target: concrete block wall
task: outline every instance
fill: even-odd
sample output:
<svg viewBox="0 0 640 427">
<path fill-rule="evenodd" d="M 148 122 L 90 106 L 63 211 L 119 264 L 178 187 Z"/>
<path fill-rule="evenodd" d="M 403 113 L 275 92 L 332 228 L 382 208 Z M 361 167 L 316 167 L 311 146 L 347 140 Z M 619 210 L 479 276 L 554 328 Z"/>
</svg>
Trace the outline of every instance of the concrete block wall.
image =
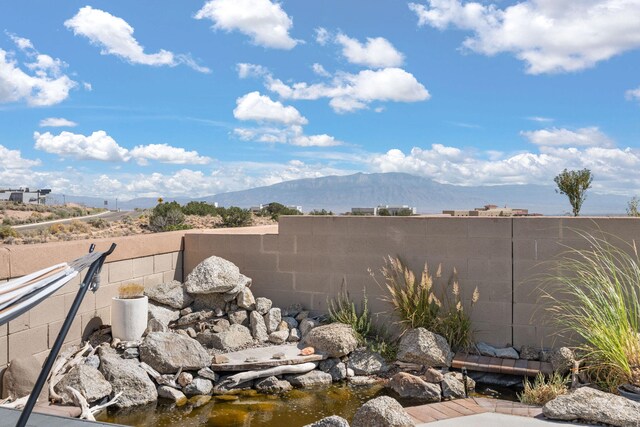
<svg viewBox="0 0 640 427">
<path fill-rule="evenodd" d="M 32 245 L 0 247 L 0 282 L 6 281 L 60 262 L 70 261 L 87 253 L 90 243 L 95 243 L 98 251 L 106 250 L 112 242 L 117 244 L 116 250 L 107 259 L 100 274 L 101 285 L 97 292 L 87 292 L 64 344 L 77 344 L 101 325 L 111 323 L 110 314 L 111 299 L 117 295 L 118 287 L 121 283 L 134 282 L 149 285 L 175 279 L 182 280 L 182 238 L 185 232 L 175 232 L 117 238 Z M 0 371 L 13 358 L 26 355 L 33 355 L 43 360 L 48 354 L 77 293 L 78 287 L 86 271 L 64 286 L 50 297 L 29 311 L 0 327 Z"/>
<path fill-rule="evenodd" d="M 472 318 L 477 338 L 496 345 L 516 345 L 556 346 L 569 342 L 572 338 L 561 336 L 549 320 L 537 278 L 552 271 L 553 263 L 567 247 L 584 248 L 584 241 L 579 235 L 580 231 L 603 232 L 629 240 L 640 240 L 640 220 L 632 218 L 580 218 L 558 217 L 515 218 L 451 217 L 294 217 L 281 217 L 278 233 L 245 235 L 193 232 L 185 235 L 184 270 L 186 275 L 201 261 L 211 255 L 221 256 L 237 264 L 244 273 L 253 279 L 253 290 L 256 295 L 269 297 L 280 307 L 298 302 L 315 311 L 326 311 L 326 298 L 335 297 L 344 285 L 354 299 L 359 300 L 365 287 L 373 313 L 385 313 L 390 307 L 380 299 L 386 292 L 370 277 L 368 268 L 377 273 L 384 264 L 384 257 L 398 255 L 415 271 L 420 272 L 426 260 L 433 272 L 441 263 L 444 280 L 456 268 L 464 299 L 468 304 L 475 286 L 479 287 L 480 299 L 473 309 Z"/>
</svg>

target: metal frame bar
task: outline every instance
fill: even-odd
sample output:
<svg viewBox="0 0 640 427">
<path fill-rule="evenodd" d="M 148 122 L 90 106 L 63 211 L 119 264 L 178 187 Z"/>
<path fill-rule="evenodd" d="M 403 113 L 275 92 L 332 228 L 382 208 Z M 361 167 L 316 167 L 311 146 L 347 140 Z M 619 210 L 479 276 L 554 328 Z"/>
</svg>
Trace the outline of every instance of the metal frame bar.
<svg viewBox="0 0 640 427">
<path fill-rule="evenodd" d="M 57 358 L 68 332 L 87 291 L 90 289 L 95 276 L 100 270 L 107 256 L 114 251 L 116 244 L 112 244 L 110 248 L 91 264 L 85 277 L 79 288 L 78 292 L 64 322 L 53 346 L 45 362 L 26 404 L 15 427 L 25 427 L 41 392 L 46 382 L 56 358 Z M 89 251 L 90 253 L 94 251 L 95 245 L 91 244 Z M 91 289 L 94 293 L 97 288 Z"/>
</svg>

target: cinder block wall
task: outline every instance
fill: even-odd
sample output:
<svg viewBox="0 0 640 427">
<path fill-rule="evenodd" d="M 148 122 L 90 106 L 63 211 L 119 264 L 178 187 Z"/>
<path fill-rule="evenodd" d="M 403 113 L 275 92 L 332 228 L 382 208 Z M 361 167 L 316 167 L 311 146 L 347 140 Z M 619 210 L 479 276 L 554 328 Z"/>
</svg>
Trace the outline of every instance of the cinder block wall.
<svg viewBox="0 0 640 427">
<path fill-rule="evenodd" d="M 70 261 L 86 254 L 91 243 L 96 243 L 96 251 L 105 251 L 111 243 L 117 243 L 117 248 L 104 265 L 100 275 L 101 285 L 96 293 L 88 292 L 83 302 L 67 336 L 65 344 L 76 344 L 102 324 L 110 324 L 110 309 L 112 297 L 116 296 L 119 284 L 127 282 L 136 282 L 148 285 L 176 279 L 182 280 L 182 244 L 184 232 L 174 232 L 107 239 L 90 240 L 17 246 L 0 246 L 0 283 L 61 262 Z M 4 325 L 0 326 L 0 371 L 14 358 L 27 355 L 34 355 L 42 360 L 48 355 L 78 290 L 78 286 L 84 278 L 85 270 L 82 275 L 76 278 L 36 307 Z"/>
<path fill-rule="evenodd" d="M 231 235 L 193 232 L 185 235 L 184 270 L 186 275 L 201 261 L 211 255 L 221 256 L 237 264 L 252 280 L 255 295 L 269 297 L 281 308 L 297 302 L 314 311 L 326 311 L 326 298 L 336 296 L 343 285 L 357 301 L 365 287 L 372 311 L 380 314 L 390 307 L 379 298 L 386 293 L 372 279 L 368 271 L 379 272 L 387 255 L 398 255 L 416 271 L 420 271 L 426 260 L 434 272 L 440 262 L 445 278 L 456 268 L 464 299 L 468 304 L 475 286 L 479 288 L 481 297 L 471 313 L 478 339 L 497 345 L 520 345 L 553 346 L 567 343 L 570 337 L 560 337 L 548 321 L 535 277 L 549 272 L 551 264 L 567 247 L 584 247 L 584 242 L 577 234 L 578 230 L 599 231 L 623 237 L 627 240 L 640 239 L 640 220 L 632 218 L 574 218 L 538 217 L 534 218 L 418 217 L 293 217 L 281 217 L 278 234 Z"/>
</svg>

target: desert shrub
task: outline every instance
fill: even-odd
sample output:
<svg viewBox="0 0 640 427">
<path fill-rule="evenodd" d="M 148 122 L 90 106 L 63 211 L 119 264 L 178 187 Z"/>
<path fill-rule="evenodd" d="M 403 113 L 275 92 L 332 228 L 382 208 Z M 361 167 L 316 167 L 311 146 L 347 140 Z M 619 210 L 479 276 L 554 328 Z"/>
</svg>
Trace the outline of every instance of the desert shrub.
<svg viewBox="0 0 640 427">
<path fill-rule="evenodd" d="M 104 229 L 108 227 L 108 222 L 101 218 L 95 218 L 90 220 L 89 219 L 88 223 L 91 227 L 99 229 Z"/>
<path fill-rule="evenodd" d="M 13 222 L 12 218 L 6 217 L 4 217 L 2 223 L 3 225 L 7 225 L 9 226 L 13 224 Z"/>
<path fill-rule="evenodd" d="M 475 287 L 470 306 L 465 309 L 462 299 L 461 291 L 455 268 L 450 280 L 440 286 L 440 292 L 437 296 L 434 284 L 434 277 L 426 264 L 418 277 L 397 257 L 389 256 L 381 272 L 384 279 L 384 286 L 380 285 L 372 271 L 370 273 L 374 280 L 388 292 L 381 300 L 389 303 L 401 326 L 405 330 L 421 327 L 443 336 L 454 350 L 463 350 L 469 348 L 473 342 L 473 331 L 470 316 L 470 311 L 479 298 L 479 291 Z M 436 279 L 442 278 L 440 265 L 435 274 Z"/>
<path fill-rule="evenodd" d="M 635 242 L 629 243 L 609 235 L 598 236 L 578 231 L 587 244 L 587 249 L 568 249 L 553 266 L 554 273 L 543 279 L 543 294 L 551 303 L 549 310 L 552 318 L 563 332 L 576 334 L 583 343 L 578 348 L 584 355 L 584 369 L 594 382 L 611 391 L 626 381 L 640 387 L 640 270 L 640 261 Z"/>
<path fill-rule="evenodd" d="M 209 215 L 214 216 L 218 215 L 218 209 L 212 204 L 205 202 L 201 202 L 191 201 L 182 207 L 182 212 L 186 215 L 190 215 L 205 216 Z"/>
<path fill-rule="evenodd" d="M 251 213 L 248 209 L 244 209 L 233 206 L 221 210 L 220 214 L 222 218 L 222 227 L 240 227 L 247 226 L 251 225 L 252 221 Z"/>
<path fill-rule="evenodd" d="M 67 231 L 74 234 L 81 233 L 87 233 L 91 230 L 88 224 L 79 220 L 73 220 L 67 227 Z"/>
<path fill-rule="evenodd" d="M 313 211 L 309 212 L 309 215 L 313 215 L 322 216 L 333 215 L 335 214 L 331 211 L 328 211 L 324 209 L 320 209 L 322 210 L 311 210 Z"/>
<path fill-rule="evenodd" d="M 48 228 L 49 233 L 53 235 L 58 235 L 58 234 L 66 232 L 66 228 L 64 224 L 58 223 L 57 223 L 50 225 Z"/>
<path fill-rule="evenodd" d="M 269 217 L 273 220 L 277 221 L 280 215 L 301 215 L 302 213 L 296 209 L 288 207 L 280 203 L 276 202 L 272 202 L 262 208 L 258 215 L 266 217 Z"/>
<path fill-rule="evenodd" d="M 15 238 L 19 235 L 18 234 L 12 227 L 6 225 L 2 225 L 1 227 L 0 225 L 0 238 L 2 239 L 11 238 L 9 237 Z"/>
<path fill-rule="evenodd" d="M 640 199 L 636 196 L 634 196 L 627 204 L 627 206 L 626 211 L 628 216 L 636 217 L 640 217 L 640 208 L 639 210 L 640 203 Z"/>
<path fill-rule="evenodd" d="M 153 231 L 159 232 L 160 231 L 170 231 L 179 229 L 183 229 L 184 221 L 185 217 L 180 205 L 174 201 L 173 202 L 163 203 L 159 203 L 153 210 L 149 218 L 149 228 Z"/>
<path fill-rule="evenodd" d="M 556 372 L 554 372 L 550 377 L 546 378 L 542 373 L 538 373 L 533 382 L 530 382 L 529 379 L 525 378 L 524 383 L 524 390 L 520 393 L 518 393 L 518 398 L 522 403 L 530 405 L 543 406 L 548 402 L 556 398 L 557 396 L 565 394 L 568 392 L 568 378 L 563 376 Z"/>
<path fill-rule="evenodd" d="M 329 317 L 332 322 L 338 322 L 350 325 L 356 333 L 361 343 L 364 343 L 366 338 L 371 331 L 371 315 L 368 308 L 368 301 L 365 288 L 363 291 L 363 297 L 360 310 L 358 310 L 355 303 L 350 297 L 349 293 L 343 286 L 337 297 L 333 299 L 327 299 L 327 304 Z"/>
</svg>

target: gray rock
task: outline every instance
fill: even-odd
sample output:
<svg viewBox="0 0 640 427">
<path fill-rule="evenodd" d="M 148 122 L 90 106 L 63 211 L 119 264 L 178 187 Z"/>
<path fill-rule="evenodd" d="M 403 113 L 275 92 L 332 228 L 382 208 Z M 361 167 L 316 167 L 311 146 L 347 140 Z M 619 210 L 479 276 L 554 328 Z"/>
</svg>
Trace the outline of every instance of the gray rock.
<svg viewBox="0 0 640 427">
<path fill-rule="evenodd" d="M 439 383 L 443 381 L 444 377 L 443 373 L 439 370 L 432 368 L 428 368 L 423 375 L 424 380 L 430 383 Z"/>
<path fill-rule="evenodd" d="M 285 316 L 286 317 L 282 317 L 282 320 L 287 323 L 289 329 L 297 328 L 299 324 L 293 317 L 289 317 Z"/>
<path fill-rule="evenodd" d="M 218 381 L 219 377 L 211 368 L 207 367 L 199 370 L 198 369 L 197 375 L 206 379 L 210 380 L 214 383 Z"/>
<path fill-rule="evenodd" d="M 215 333 L 208 331 L 198 334 L 197 339 L 200 343 L 206 347 L 227 351 L 232 351 L 243 347 L 252 342 L 253 340 L 251 333 L 248 328 L 238 324 L 233 324 L 226 331 Z"/>
<path fill-rule="evenodd" d="M 321 353 L 325 354 L 329 357 L 339 357 L 347 355 L 357 348 L 358 342 L 356 334 L 352 327 L 348 325 L 340 323 L 333 323 L 328 325 L 319 326 L 309 331 L 305 338 L 305 342 L 310 346 L 314 347 L 317 353 Z"/>
<path fill-rule="evenodd" d="M 483 342 L 480 342 L 476 344 L 476 348 L 480 354 L 480 355 L 492 357 L 496 357 L 496 348 L 490 345 Z"/>
<path fill-rule="evenodd" d="M 420 328 L 413 329 L 404 334 L 399 343 L 398 360 L 409 363 L 415 363 L 432 367 L 450 367 L 454 354 L 451 350 L 445 338 L 420 327 Z"/>
<path fill-rule="evenodd" d="M 270 310 L 272 306 L 272 302 L 270 299 L 262 297 L 258 297 L 255 302 L 256 306 L 255 305 L 255 310 L 259 313 L 263 315 L 264 315 Z"/>
<path fill-rule="evenodd" d="M 445 399 L 449 399 L 466 398 L 465 394 L 464 383 L 451 373 L 444 374 L 444 378 L 441 384 L 442 391 L 442 395 Z"/>
<path fill-rule="evenodd" d="M 292 386 L 289 382 L 284 380 L 279 380 L 276 376 L 272 376 L 256 381 L 255 385 L 255 389 L 262 393 L 271 394 L 277 394 L 286 392 L 291 390 Z"/>
<path fill-rule="evenodd" d="M 305 319 L 309 317 L 309 311 L 301 311 L 296 315 L 294 316 L 296 321 L 300 322 Z"/>
<path fill-rule="evenodd" d="M 289 336 L 287 339 L 288 342 L 296 342 L 300 341 L 301 337 L 300 331 L 296 328 L 294 328 L 289 331 Z"/>
<path fill-rule="evenodd" d="M 269 337 L 267 331 L 263 316 L 257 311 L 252 311 L 250 314 L 251 333 L 254 338 L 262 342 L 267 341 Z"/>
<path fill-rule="evenodd" d="M 347 378 L 347 368 L 345 363 L 341 362 L 339 363 L 338 363 L 328 371 L 329 375 L 331 375 L 332 381 L 335 382 L 341 381 Z"/>
<path fill-rule="evenodd" d="M 439 402 L 441 399 L 441 389 L 439 385 L 427 382 L 419 377 L 404 372 L 400 372 L 392 377 L 386 385 L 402 397 L 416 399 L 426 402 Z"/>
<path fill-rule="evenodd" d="M 277 331 L 285 331 L 288 333 L 290 328 L 286 321 L 281 321 L 278 326 L 276 330 Z"/>
<path fill-rule="evenodd" d="M 292 385 L 296 387 L 301 387 L 305 388 L 331 385 L 332 381 L 332 378 L 330 374 L 318 370 L 314 370 L 304 374 L 290 375 L 286 375 L 286 380 Z"/>
<path fill-rule="evenodd" d="M 380 354 L 364 348 L 365 349 L 357 349 L 350 354 L 347 366 L 352 369 L 356 375 L 370 375 L 377 374 L 388 371 L 389 367 L 382 356 Z"/>
<path fill-rule="evenodd" d="M 230 326 L 230 322 L 226 319 L 216 319 L 214 322 L 213 326 L 211 326 L 211 331 L 217 333 L 223 332 L 228 330 Z"/>
<path fill-rule="evenodd" d="M 450 376 L 451 376 L 458 380 L 463 386 L 464 388 L 464 378 L 461 372 L 450 372 L 445 375 Z M 469 376 L 466 377 L 467 388 L 468 392 L 475 390 L 475 387 L 476 383 L 474 379 Z"/>
<path fill-rule="evenodd" d="M 193 312 L 199 311 L 206 310 L 214 312 L 225 311 L 226 303 L 222 294 L 217 294 L 202 294 L 194 295 L 194 301 L 191 307 Z"/>
<path fill-rule="evenodd" d="M 288 307 L 283 310 L 283 317 L 295 317 L 298 313 L 302 311 L 303 309 L 302 305 L 298 303 L 295 303 L 288 306 Z"/>
<path fill-rule="evenodd" d="M 168 374 L 177 372 L 180 368 L 187 370 L 196 370 L 211 365 L 211 357 L 198 341 L 182 335 L 168 332 L 166 333 L 158 332 L 147 335 L 140 347 L 140 359 L 162 374 Z"/>
<path fill-rule="evenodd" d="M 148 320 L 147 328 L 144 334 L 148 334 L 154 332 L 167 332 L 169 329 L 167 324 L 164 324 L 160 321 L 155 318 L 152 318 Z"/>
<path fill-rule="evenodd" d="M 349 376 L 348 378 L 350 385 L 355 386 L 361 386 L 366 387 L 374 385 L 380 382 L 379 380 L 373 377 L 367 376 Z"/>
<path fill-rule="evenodd" d="M 193 302 L 193 298 L 188 294 L 179 281 L 175 280 L 155 285 L 147 286 L 144 291 L 144 294 L 148 296 L 152 300 L 170 307 L 177 309 L 182 309 L 188 306 Z"/>
<path fill-rule="evenodd" d="M 553 350 L 549 349 L 541 349 L 538 354 L 539 356 L 539 360 L 542 362 L 550 362 L 550 359 L 553 353 Z"/>
<path fill-rule="evenodd" d="M 92 367 L 96 369 L 98 369 L 100 365 L 100 359 L 98 355 L 94 354 L 92 354 L 85 359 L 84 364 L 85 364 Z"/>
<path fill-rule="evenodd" d="M 126 359 L 137 359 L 139 356 L 139 352 L 138 348 L 128 348 L 124 350 L 123 354 L 123 358 Z"/>
<path fill-rule="evenodd" d="M 328 359 L 321 360 L 318 365 L 318 369 L 324 372 L 327 372 L 342 361 L 338 358 L 326 358 Z"/>
<path fill-rule="evenodd" d="M 243 326 L 249 326 L 249 316 L 246 310 L 238 310 L 233 312 L 229 313 L 229 322 L 232 324 L 239 324 Z"/>
<path fill-rule="evenodd" d="M 54 390 L 61 396 L 63 405 L 74 405 L 75 401 L 72 395 L 67 389 L 67 387 L 72 387 L 81 393 L 86 399 L 88 403 L 93 403 L 111 394 L 112 390 L 111 384 L 106 380 L 101 372 L 94 368 L 85 364 L 75 365 L 55 386 Z"/>
<path fill-rule="evenodd" d="M 180 406 L 187 402 L 187 398 L 183 392 L 181 391 L 165 385 L 160 385 L 157 389 L 158 396 L 162 398 L 170 400 Z"/>
<path fill-rule="evenodd" d="M 213 388 L 213 384 L 210 380 L 203 378 L 195 378 L 192 382 L 187 385 L 183 388 L 183 392 L 188 396 L 203 395 L 207 395 L 211 394 Z"/>
<path fill-rule="evenodd" d="M 347 369 L 347 378 L 350 378 L 355 376 L 355 374 L 353 370 L 354 369 L 348 368 Z"/>
<path fill-rule="evenodd" d="M 34 356 L 26 356 L 12 359 L 8 367 L 4 372 L 4 377 L 0 377 L 2 385 L 2 398 L 11 397 L 15 399 L 26 396 L 30 394 L 34 386 L 42 367 L 42 363 L 37 360 Z M 47 380 L 38 401 L 48 401 L 49 393 L 49 384 Z"/>
<path fill-rule="evenodd" d="M 238 267 L 231 262 L 222 258 L 216 256 L 212 256 L 199 263 L 188 276 L 185 282 L 186 291 L 192 294 L 199 294 L 222 293 L 230 291 L 238 284 L 240 277 L 240 273 Z"/>
<path fill-rule="evenodd" d="M 311 424 L 308 424 L 302 427 L 349 427 L 348 421 L 339 416 L 333 415 L 334 416 L 326 417 Z"/>
<path fill-rule="evenodd" d="M 121 358 L 111 349 L 107 347 L 101 347 L 99 351 L 101 360 L 100 369 L 105 379 L 112 385 L 112 390 L 111 397 L 118 393 L 122 392 L 122 394 L 114 406 L 121 408 L 127 408 L 140 405 L 144 405 L 156 401 L 158 397 L 156 386 L 145 371 L 141 368 L 137 362 L 133 360 L 125 360 Z"/>
<path fill-rule="evenodd" d="M 186 326 L 198 323 L 210 319 L 214 316 L 214 312 L 211 310 L 199 310 L 187 315 L 181 317 L 177 320 L 176 325 L 179 326 Z"/>
<path fill-rule="evenodd" d="M 289 336 L 289 331 L 287 330 L 283 330 L 285 331 L 275 331 L 270 334 L 268 338 L 269 342 L 276 344 L 282 344 L 286 342 Z"/>
<path fill-rule="evenodd" d="M 551 354 L 550 359 L 553 369 L 561 375 L 567 374 L 573 366 L 575 360 L 575 354 L 570 348 L 566 347 L 561 347 L 556 350 Z"/>
<path fill-rule="evenodd" d="M 189 384 L 193 381 L 193 376 L 191 373 L 185 372 L 181 372 L 177 379 L 178 384 L 182 387 L 184 387 Z"/>
<path fill-rule="evenodd" d="M 181 310 L 180 311 L 180 316 L 184 316 L 193 312 L 193 308 L 191 307 L 187 307 Z"/>
<path fill-rule="evenodd" d="M 536 347 L 524 345 L 520 347 L 520 357 L 521 359 L 530 360 L 535 360 L 533 361 L 539 360 L 539 351 Z"/>
<path fill-rule="evenodd" d="M 256 302 L 253 294 L 251 290 L 247 287 L 241 292 L 237 295 L 236 302 L 239 308 L 243 308 L 247 310 L 254 310 Z"/>
<path fill-rule="evenodd" d="M 179 310 L 174 309 L 169 307 L 152 303 L 154 302 L 149 301 L 148 306 L 148 320 L 154 319 L 166 326 L 170 323 L 177 320 L 180 317 Z"/>
<path fill-rule="evenodd" d="M 519 359 L 520 357 L 517 351 L 512 347 L 507 347 L 505 348 L 495 349 L 496 358 L 497 357 L 507 359 Z"/>
<path fill-rule="evenodd" d="M 240 294 L 251 285 L 252 279 L 240 273 L 239 279 L 235 287 L 228 291 L 224 293 L 223 297 L 226 302 L 230 302 L 235 301 L 239 294 Z"/>
<path fill-rule="evenodd" d="M 400 404 L 393 398 L 386 396 L 381 396 L 367 402 L 359 408 L 355 415 L 351 424 L 352 427 L 414 427 L 413 421 L 406 413 Z"/>
<path fill-rule="evenodd" d="M 271 308 L 264 316 L 264 318 L 268 334 L 276 331 L 282 319 L 281 312 L 279 308 Z"/>
<path fill-rule="evenodd" d="M 637 427 L 640 419 L 640 402 L 636 402 L 626 398 L 601 391 L 588 387 L 581 387 L 569 394 L 559 396 L 544 405 L 542 411 L 546 418 L 568 421 L 579 420 L 591 423 L 601 423 L 614 426 L 627 427 Z"/>
<path fill-rule="evenodd" d="M 300 331 L 302 337 L 303 337 L 314 328 L 318 326 L 319 326 L 319 322 L 316 320 L 310 318 L 306 318 L 302 320 L 301 320 L 299 324 L 298 328 Z"/>
</svg>

